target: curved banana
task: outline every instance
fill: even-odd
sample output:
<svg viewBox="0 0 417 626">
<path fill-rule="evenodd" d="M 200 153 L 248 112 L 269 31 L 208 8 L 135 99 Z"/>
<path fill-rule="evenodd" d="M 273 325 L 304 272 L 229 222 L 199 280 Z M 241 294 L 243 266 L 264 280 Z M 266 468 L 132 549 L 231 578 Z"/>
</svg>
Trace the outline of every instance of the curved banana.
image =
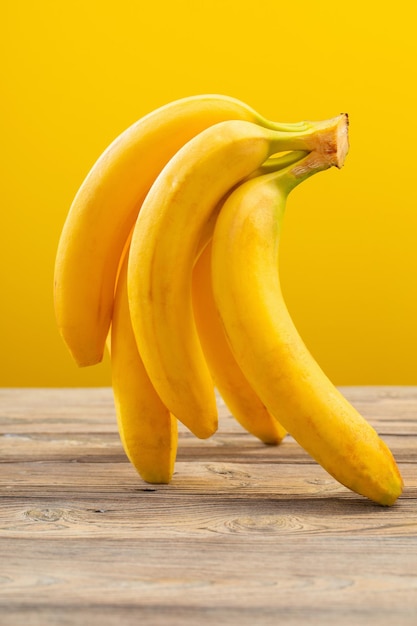
<svg viewBox="0 0 417 626">
<path fill-rule="evenodd" d="M 223 120 L 242 119 L 290 133 L 309 127 L 309 123 L 281 124 L 270 122 L 239 100 L 219 95 L 204 95 L 185 98 L 163 106 L 140 119 L 114 140 L 94 164 L 75 196 L 61 234 L 56 255 L 54 282 L 54 294 L 55 312 L 58 328 L 70 352 L 79 366 L 92 365 L 101 361 L 110 324 L 117 269 L 125 242 L 136 218 L 139 208 L 151 185 L 162 168 L 181 146 L 202 130 Z"/>
<path fill-rule="evenodd" d="M 286 431 L 268 411 L 263 403 L 252 389 L 232 353 L 222 326 L 214 300 L 211 281 L 211 242 L 209 242 L 199 257 L 194 268 L 192 289 L 194 314 L 199 337 L 206 361 L 213 378 L 214 383 L 231 413 L 242 426 L 246 430 L 266 444 L 275 445 L 279 444 L 286 435 Z"/>
<path fill-rule="evenodd" d="M 340 116 L 303 131 L 288 133 L 269 130 L 247 121 L 226 121 L 210 127 L 189 141 L 169 162 L 156 179 L 142 206 L 133 231 L 128 264 L 128 290 L 132 324 L 140 354 L 153 384 L 166 407 L 199 438 L 207 438 L 217 429 L 217 409 L 212 379 L 200 345 L 193 315 L 191 291 L 192 271 L 206 224 L 212 217 L 221 198 L 237 183 L 248 176 L 273 154 L 281 151 L 327 149 L 346 126 L 346 116 Z"/>
<path fill-rule="evenodd" d="M 267 410 L 248 382 L 232 353 L 222 326 L 214 299 L 212 287 L 211 266 L 211 240 L 215 223 L 214 219 L 204 236 L 203 249 L 197 260 L 193 270 L 192 289 L 193 307 L 197 330 L 206 361 L 213 378 L 214 383 L 230 411 L 243 428 L 266 444 L 273 445 L 279 444 L 286 435 L 286 431 L 279 423 Z M 282 156 L 268 159 L 251 177 L 282 169 L 306 156 L 308 152 L 294 151 Z M 204 246 L 206 239 L 208 243 Z"/>
<path fill-rule="evenodd" d="M 169 483 L 173 474 L 177 448 L 177 421 L 165 407 L 156 393 L 150 381 L 138 352 L 131 324 L 127 292 L 127 255 L 121 267 L 117 285 L 114 305 L 110 341 L 112 383 L 119 433 L 127 457 L 143 479 L 150 483 Z"/>
<path fill-rule="evenodd" d="M 226 333 L 236 359 L 250 383 L 268 409 L 311 456 L 342 484 L 382 505 L 392 505 L 402 492 L 403 482 L 397 466 L 389 449 L 370 425 L 333 385 L 307 350 L 294 325 L 283 300 L 277 269 L 279 241 L 287 196 L 294 187 L 314 173 L 334 164 L 339 166 L 343 164 L 345 150 L 326 162 L 313 152 L 299 163 L 283 171 L 252 180 L 242 185 L 227 199 L 220 212 L 213 237 L 212 252 L 213 288 L 216 302 Z"/>
</svg>

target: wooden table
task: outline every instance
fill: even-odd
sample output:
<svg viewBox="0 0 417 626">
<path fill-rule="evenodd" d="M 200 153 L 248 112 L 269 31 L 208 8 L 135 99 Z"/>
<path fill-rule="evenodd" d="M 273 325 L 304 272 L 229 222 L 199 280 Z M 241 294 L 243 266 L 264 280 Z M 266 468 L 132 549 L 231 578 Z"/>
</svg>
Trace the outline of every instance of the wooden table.
<svg viewBox="0 0 417 626">
<path fill-rule="evenodd" d="M 267 447 L 242 430 L 220 402 L 220 431 L 212 438 L 202 442 L 181 428 L 175 477 L 169 486 L 151 486 L 143 482 L 126 460 L 118 438 L 111 389 L 0 389 L 0 626 L 131 626 L 185 626 L 348 625 L 417 625 L 417 387 L 374 387 L 370 388 L 341 388 L 343 392 L 376 428 L 395 454 L 406 483 L 404 494 L 392 508 L 382 508 L 340 486 L 289 437 L 278 447 Z"/>
</svg>

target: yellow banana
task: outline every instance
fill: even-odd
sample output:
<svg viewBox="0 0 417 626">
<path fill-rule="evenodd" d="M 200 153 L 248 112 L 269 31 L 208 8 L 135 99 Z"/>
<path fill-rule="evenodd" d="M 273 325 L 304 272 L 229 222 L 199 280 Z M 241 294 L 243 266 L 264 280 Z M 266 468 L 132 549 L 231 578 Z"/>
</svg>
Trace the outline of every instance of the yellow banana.
<svg viewBox="0 0 417 626">
<path fill-rule="evenodd" d="M 208 225 L 207 231 L 204 236 L 203 249 L 194 266 L 192 285 L 193 309 L 199 337 L 206 361 L 216 386 L 231 413 L 245 429 L 266 444 L 275 445 L 279 444 L 286 435 L 286 431 L 268 411 L 250 385 L 236 361 L 228 343 L 224 330 L 219 317 L 213 294 L 211 274 L 211 239 L 215 223 L 214 219 Z M 279 170 L 305 157 L 309 153 L 299 151 L 269 159 L 251 176 L 259 176 L 266 173 Z"/>
<path fill-rule="evenodd" d="M 253 390 L 237 363 L 231 350 L 219 318 L 212 291 L 211 278 L 211 242 L 209 242 L 199 257 L 194 268 L 192 289 L 194 313 L 199 337 L 206 361 L 213 378 L 214 383 L 232 414 L 245 429 L 266 444 L 277 445 L 285 437 L 286 431 L 279 423 L 267 410 L 265 406 Z"/>
<path fill-rule="evenodd" d="M 310 455 L 341 483 L 352 490 L 382 505 L 392 505 L 402 492 L 403 481 L 391 452 L 371 426 L 333 385 L 307 350 L 292 321 L 283 299 L 277 270 L 279 242 L 287 196 L 293 188 L 312 174 L 332 165 L 342 166 L 346 150 L 342 144 L 338 156 L 329 154 L 326 160 L 313 152 L 300 162 L 280 172 L 246 182 L 230 195 L 222 207 L 214 232 L 212 247 L 213 290 L 224 328 L 236 359 L 253 388 L 269 410 Z"/>
<path fill-rule="evenodd" d="M 131 325 L 126 282 L 127 258 L 130 242 L 130 236 L 126 243 L 119 269 L 111 329 L 107 342 L 107 347 L 111 357 L 112 375 L 112 383 L 119 433 L 126 455 L 145 482 L 156 484 L 170 482 L 174 471 L 177 445 L 177 421 L 164 406 L 157 395 L 145 370 L 137 348 Z M 260 402 L 254 402 L 248 388 L 238 397 L 245 396 L 246 419 L 253 415 L 248 425 L 258 437 L 267 443 L 278 443 L 286 433 L 273 418 L 266 414 L 266 410 Z M 274 159 L 264 165 L 259 172 L 285 166 L 289 161 L 293 162 L 300 158 L 303 153 L 297 153 Z M 231 353 L 217 341 L 221 363 L 225 365 L 224 354 L 228 355 L 229 366 L 223 377 L 231 378 L 232 362 Z M 243 401 L 239 399 L 232 404 L 237 415 Z M 211 284 L 206 285 L 211 296 Z M 203 300 L 207 298 L 207 294 L 202 292 Z M 245 415 L 241 420 L 245 426 Z M 198 298 L 197 304 L 201 304 Z"/>
<path fill-rule="evenodd" d="M 131 324 L 127 293 L 127 255 L 121 267 L 117 285 L 112 320 L 110 348 L 111 358 L 112 383 L 119 433 L 126 455 L 143 479 L 150 483 L 169 483 L 173 474 L 177 448 L 177 421 L 165 407 L 156 393 L 150 381 L 138 352 Z"/>
<path fill-rule="evenodd" d="M 133 230 L 128 266 L 128 292 L 132 324 L 138 347 L 146 369 L 158 394 L 167 408 L 198 437 L 205 438 L 213 434 L 217 427 L 217 410 L 212 379 L 200 345 L 193 315 L 191 288 L 193 267 L 207 222 L 211 220 L 221 198 L 237 183 L 249 175 L 274 153 L 290 150 L 327 150 L 346 126 L 346 116 L 339 116 L 329 121 L 311 125 L 307 130 L 288 133 L 266 129 L 248 121 L 228 121 L 219 123 L 201 132 L 176 153 L 156 179 L 144 201 Z"/>
<path fill-rule="evenodd" d="M 56 256 L 54 283 L 55 314 L 59 330 L 70 352 L 79 366 L 92 365 L 101 361 L 110 324 L 117 269 L 125 242 L 134 223 L 141 204 L 156 176 L 178 149 L 199 132 L 215 123 L 230 119 L 242 119 L 290 133 L 307 128 L 309 123 L 276 124 L 265 119 L 245 104 L 235 99 L 218 95 L 202 95 L 182 99 L 163 106 L 140 119 L 114 140 L 94 164 L 75 196 L 61 234 Z"/>
</svg>

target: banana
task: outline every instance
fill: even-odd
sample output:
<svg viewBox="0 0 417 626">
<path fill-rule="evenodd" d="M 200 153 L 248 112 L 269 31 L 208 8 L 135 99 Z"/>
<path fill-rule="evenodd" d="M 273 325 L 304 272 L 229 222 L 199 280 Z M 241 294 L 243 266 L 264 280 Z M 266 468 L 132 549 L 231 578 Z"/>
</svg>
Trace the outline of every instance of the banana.
<svg viewBox="0 0 417 626">
<path fill-rule="evenodd" d="M 301 182 L 313 174 L 333 165 L 340 167 L 343 163 L 347 149 L 341 140 L 339 154 L 328 153 L 326 158 L 313 152 L 298 163 L 284 170 L 245 182 L 226 199 L 217 220 L 212 242 L 212 276 L 214 296 L 228 340 L 237 361 L 252 387 L 267 408 L 310 455 L 341 484 L 381 505 L 391 506 L 403 491 L 403 481 L 391 451 L 367 421 L 345 398 L 324 373 L 307 349 L 293 323 L 284 301 L 277 271 L 279 242 L 288 194 Z"/>
<path fill-rule="evenodd" d="M 266 444 L 274 445 L 279 444 L 286 435 L 286 431 L 279 423 L 267 410 L 265 406 L 253 390 L 236 361 L 229 345 L 219 318 L 212 291 L 211 278 L 211 242 L 209 242 L 199 257 L 194 268 L 192 290 L 194 313 L 199 337 L 206 361 L 213 378 L 214 383 L 231 413 L 242 426 L 246 430 Z"/>
<path fill-rule="evenodd" d="M 56 254 L 54 278 L 54 306 L 58 329 L 72 356 L 79 366 L 92 365 L 101 361 L 111 320 L 114 293 L 117 270 L 124 245 L 135 220 L 141 204 L 155 178 L 163 167 L 182 145 L 202 130 L 223 120 L 234 119 L 246 120 L 289 133 L 298 132 L 309 127 L 309 123 L 280 124 L 268 121 L 239 100 L 215 94 L 187 97 L 163 106 L 140 119 L 114 140 L 97 160 L 80 187 L 73 201 L 63 227 Z"/>
<path fill-rule="evenodd" d="M 253 390 L 236 361 L 229 345 L 219 317 L 213 294 L 211 272 L 211 239 L 214 229 L 215 219 L 205 235 L 204 240 L 208 240 L 197 260 L 193 270 L 192 287 L 193 309 L 199 337 L 206 361 L 213 378 L 214 383 L 230 411 L 243 428 L 266 444 L 273 445 L 279 444 L 286 435 L 286 431 L 269 412 Z M 282 169 L 306 156 L 307 152 L 297 151 L 278 157 L 268 159 L 251 177 Z"/>
<path fill-rule="evenodd" d="M 138 352 L 131 324 L 127 292 L 127 254 L 121 266 L 116 290 L 110 338 L 112 385 L 119 433 L 127 457 L 143 479 L 150 483 L 169 483 L 173 474 L 177 448 L 177 420 L 165 407 L 156 393 L 150 381 Z"/>
<path fill-rule="evenodd" d="M 287 133 L 268 129 L 247 121 L 225 121 L 207 128 L 184 145 L 161 171 L 143 202 L 133 230 L 128 263 L 128 294 L 132 325 L 139 351 L 152 383 L 165 406 L 192 432 L 199 438 L 210 437 L 217 430 L 217 409 L 213 383 L 199 340 L 193 315 L 191 287 L 193 267 L 207 223 L 212 219 L 221 198 L 233 187 L 258 168 L 275 153 L 289 150 L 328 151 L 346 129 L 346 116 L 341 115 L 331 120 L 312 125 L 306 130 Z"/>
</svg>

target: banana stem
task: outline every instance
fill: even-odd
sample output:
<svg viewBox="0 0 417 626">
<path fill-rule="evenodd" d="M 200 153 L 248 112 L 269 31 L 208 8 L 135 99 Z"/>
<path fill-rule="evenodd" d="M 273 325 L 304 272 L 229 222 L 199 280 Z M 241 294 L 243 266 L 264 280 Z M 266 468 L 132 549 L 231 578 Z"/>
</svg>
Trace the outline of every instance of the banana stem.
<svg viewBox="0 0 417 626">
<path fill-rule="evenodd" d="M 290 132 L 288 133 L 299 132 L 304 130 L 308 130 L 310 126 L 310 122 L 306 121 L 302 121 L 293 123 L 282 123 L 273 121 L 266 118 L 254 111 L 254 113 L 257 123 L 265 128 L 282 132 Z"/>
<path fill-rule="evenodd" d="M 349 149 L 348 132 L 348 114 L 342 114 L 331 119 L 320 122 L 310 122 L 308 129 L 297 132 L 289 133 L 284 133 L 276 130 L 271 138 L 272 144 L 272 148 L 276 147 L 276 153 L 288 150 L 300 150 L 315 153 L 312 157 L 313 167 L 316 160 L 321 164 L 327 164 L 327 167 L 335 166 L 341 168 L 344 162 Z"/>
<path fill-rule="evenodd" d="M 348 151 L 348 117 L 344 115 L 339 117 L 336 125 L 328 129 L 320 130 L 314 137 L 317 142 L 316 148 L 309 153 L 298 151 L 291 152 L 279 159 L 280 167 L 273 168 L 273 162 L 278 159 L 270 158 L 264 164 L 265 170 L 271 172 L 270 176 L 272 180 L 279 181 L 279 185 L 288 193 L 302 182 L 314 174 L 334 166 L 340 169 L 343 165 Z M 287 167 L 283 167 L 285 156 L 288 161 Z"/>
<path fill-rule="evenodd" d="M 311 153 L 307 151 L 298 151 L 294 150 L 284 154 L 276 156 L 273 156 L 267 159 L 258 170 L 255 170 L 249 178 L 257 177 L 257 176 L 274 172 L 281 170 L 300 161 Z"/>
</svg>

